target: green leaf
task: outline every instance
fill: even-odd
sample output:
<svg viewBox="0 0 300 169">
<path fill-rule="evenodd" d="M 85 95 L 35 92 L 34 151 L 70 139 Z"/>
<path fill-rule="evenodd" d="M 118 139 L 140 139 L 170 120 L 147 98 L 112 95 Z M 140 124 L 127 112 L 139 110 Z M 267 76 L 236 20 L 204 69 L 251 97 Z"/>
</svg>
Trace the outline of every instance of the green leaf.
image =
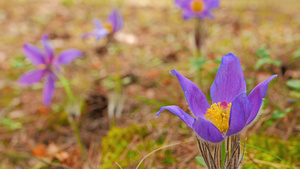
<svg viewBox="0 0 300 169">
<path fill-rule="evenodd" d="M 130 77 L 126 77 L 122 79 L 122 83 L 123 85 L 127 85 L 131 83 L 131 81 L 132 81 Z"/>
<path fill-rule="evenodd" d="M 205 162 L 203 158 L 204 157 L 198 156 L 195 157 L 197 163 L 202 166 L 206 166 Z"/>
<path fill-rule="evenodd" d="M 1 118 L 0 124 L 2 124 L 8 127 L 12 130 L 18 129 L 22 128 L 22 124 L 18 122 L 15 122 L 7 118 L 3 118 L 2 120 Z"/>
<path fill-rule="evenodd" d="M 134 98 L 137 100 L 138 100 L 146 104 L 150 105 L 154 105 L 158 107 L 163 107 L 169 105 L 171 104 L 167 102 L 162 102 L 158 101 L 155 99 L 150 99 L 143 97 L 142 97 L 138 95 L 137 94 Z"/>
<path fill-rule="evenodd" d="M 293 109 L 294 108 L 290 107 L 286 109 L 285 112 L 286 114 L 290 113 Z"/>
<path fill-rule="evenodd" d="M 285 111 L 279 110 L 275 110 L 273 113 L 272 119 L 270 120 L 280 119 L 284 117 L 290 113 L 293 109 L 294 108 L 290 107 L 284 110 Z"/>
<path fill-rule="evenodd" d="M 213 61 L 218 64 L 221 64 L 222 60 L 219 58 L 215 58 Z"/>
<path fill-rule="evenodd" d="M 273 61 L 269 58 L 262 58 L 258 60 L 255 65 L 254 69 L 256 70 L 260 69 L 263 65 L 267 64 L 271 64 L 272 62 Z"/>
<path fill-rule="evenodd" d="M 200 70 L 206 63 L 206 59 L 202 57 L 198 58 L 191 58 L 190 61 L 191 64 L 193 69 L 196 70 Z"/>
<path fill-rule="evenodd" d="M 298 50 L 293 53 L 294 58 L 300 58 L 300 50 Z"/>
<path fill-rule="evenodd" d="M 273 63 L 275 66 L 281 66 L 282 65 L 281 61 L 277 60 L 274 60 Z"/>
<path fill-rule="evenodd" d="M 286 84 L 287 86 L 293 89 L 300 91 L 300 80 L 296 79 L 290 79 L 292 80 L 288 80 Z"/>
<path fill-rule="evenodd" d="M 278 67 L 282 65 L 281 61 L 279 60 L 272 60 L 271 58 L 267 57 L 263 58 L 258 59 L 258 60 L 255 65 L 255 70 L 256 70 L 260 69 L 263 65 L 268 64 L 272 64 Z"/>
<path fill-rule="evenodd" d="M 292 90 L 294 91 L 290 91 L 289 95 L 291 96 L 289 97 L 296 99 L 300 99 L 300 91 Z"/>
<path fill-rule="evenodd" d="M 11 63 L 11 67 L 14 68 L 19 68 L 23 66 L 23 63 L 17 60 L 15 60 Z"/>
<path fill-rule="evenodd" d="M 273 113 L 273 118 L 275 119 L 279 119 L 283 118 L 286 114 L 287 113 L 277 110 L 276 109 Z"/>
<path fill-rule="evenodd" d="M 261 47 L 257 49 L 256 54 L 258 57 L 265 58 L 269 58 L 270 57 L 270 53 L 267 49 L 266 47 Z"/>
</svg>

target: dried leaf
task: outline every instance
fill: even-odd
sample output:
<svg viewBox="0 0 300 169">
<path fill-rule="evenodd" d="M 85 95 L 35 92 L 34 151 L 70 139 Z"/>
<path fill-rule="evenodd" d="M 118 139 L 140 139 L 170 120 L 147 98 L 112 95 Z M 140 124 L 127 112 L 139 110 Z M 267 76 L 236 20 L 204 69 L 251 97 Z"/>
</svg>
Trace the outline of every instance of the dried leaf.
<svg viewBox="0 0 300 169">
<path fill-rule="evenodd" d="M 35 147 L 31 148 L 31 150 L 30 150 L 33 155 L 37 157 L 45 157 L 46 153 L 45 152 L 46 146 L 44 144 L 40 144 Z"/>
</svg>

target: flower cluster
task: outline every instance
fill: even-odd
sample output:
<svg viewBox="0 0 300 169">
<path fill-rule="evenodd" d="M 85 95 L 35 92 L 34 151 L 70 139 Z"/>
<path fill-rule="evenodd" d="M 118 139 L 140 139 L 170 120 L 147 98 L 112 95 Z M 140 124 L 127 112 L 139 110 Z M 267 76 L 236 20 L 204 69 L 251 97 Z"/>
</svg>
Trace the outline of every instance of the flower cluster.
<svg viewBox="0 0 300 169">
<path fill-rule="evenodd" d="M 203 19 L 207 17 L 209 18 L 213 18 L 213 16 L 210 11 L 213 9 L 218 8 L 219 6 L 219 0 L 175 0 L 175 4 L 182 9 L 184 19 L 188 19 L 193 18 Z"/>
<path fill-rule="evenodd" d="M 80 51 L 76 49 L 72 49 L 66 50 L 62 52 L 56 57 L 54 57 L 54 51 L 49 41 L 48 35 L 44 35 L 41 40 L 44 47 L 44 51 L 42 51 L 36 47 L 30 44 L 25 44 L 23 47 L 23 52 L 25 56 L 30 60 L 32 64 L 36 66 L 35 70 L 28 72 L 24 74 L 19 78 L 19 83 L 24 84 L 31 85 L 37 82 L 40 82 L 45 76 L 46 80 L 43 95 L 43 101 L 46 106 L 50 105 L 55 89 L 55 83 L 58 79 L 57 74 L 61 72 L 61 66 L 69 63 L 73 60 L 78 57 L 82 57 L 84 55 Z M 95 30 L 94 30 L 83 35 L 83 38 L 86 38 L 90 36 L 96 36 L 97 40 L 101 39 L 101 38 L 110 34 L 113 34 L 120 30 L 123 26 L 123 20 L 119 12 L 115 8 L 108 17 L 108 21 L 106 24 L 102 25 L 98 19 L 94 19 Z"/>
<path fill-rule="evenodd" d="M 70 49 L 63 51 L 55 58 L 55 52 L 51 45 L 49 41 L 48 35 L 44 35 L 41 40 L 45 51 L 42 51 L 36 47 L 30 44 L 25 44 L 23 47 L 23 52 L 25 56 L 30 60 L 32 64 L 36 66 L 35 70 L 28 72 L 22 75 L 19 79 L 19 83 L 30 85 L 40 81 L 45 77 L 46 79 L 43 95 L 43 101 L 45 105 L 49 106 L 53 97 L 55 89 L 55 83 L 58 78 L 55 72 L 60 72 L 61 66 L 69 63 L 73 60 L 78 57 L 82 57 L 83 55 L 79 50 L 75 49 Z"/>
<path fill-rule="evenodd" d="M 162 111 L 167 109 L 176 115 L 188 125 L 201 138 L 206 141 L 214 143 L 222 142 L 227 137 L 240 132 L 252 122 L 256 118 L 266 93 L 270 81 L 278 75 L 273 75 L 258 85 L 251 91 L 249 95 L 246 94 L 246 85 L 239 59 L 233 54 L 230 53 L 222 57 L 222 61 L 215 79 L 211 87 L 210 94 L 211 92 L 212 105 L 210 106 L 205 96 L 195 84 L 173 69 L 171 73 L 176 76 L 184 92 L 186 99 L 191 110 L 195 117 L 195 119 L 186 113 L 180 108 L 174 105 L 162 107 L 157 114 L 158 117 Z"/>
<path fill-rule="evenodd" d="M 119 12 L 115 9 L 114 9 L 108 18 L 108 22 L 102 25 L 100 21 L 98 19 L 94 19 L 93 21 L 95 29 L 83 35 L 83 39 L 84 39 L 90 36 L 95 36 L 97 40 L 99 40 L 104 37 L 110 34 L 113 34 L 120 30 L 123 26 L 123 21 L 122 17 Z"/>
</svg>

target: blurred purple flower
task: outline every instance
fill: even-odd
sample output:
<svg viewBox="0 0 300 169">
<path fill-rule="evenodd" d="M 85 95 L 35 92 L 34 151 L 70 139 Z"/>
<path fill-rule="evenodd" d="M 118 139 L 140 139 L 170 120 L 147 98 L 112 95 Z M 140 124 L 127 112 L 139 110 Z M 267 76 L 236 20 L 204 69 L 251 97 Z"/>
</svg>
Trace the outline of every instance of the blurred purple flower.
<svg viewBox="0 0 300 169">
<path fill-rule="evenodd" d="M 175 70 L 172 70 L 171 73 L 176 76 L 183 89 L 186 99 L 191 110 L 195 117 L 195 119 L 186 113 L 180 108 L 174 105 L 162 107 L 157 114 L 158 117 L 162 111 L 166 109 L 172 112 L 184 121 L 189 127 L 193 129 L 198 136 L 204 140 L 215 143 L 223 141 L 227 137 L 241 131 L 255 119 L 261 106 L 264 97 L 268 88 L 269 83 L 276 75 L 270 77 L 255 87 L 249 95 L 246 94 L 246 85 L 239 59 L 233 54 L 230 53 L 222 57 L 222 62 L 219 69 L 210 91 L 213 104 L 210 106 L 205 96 L 195 84 L 183 76 Z"/>
<path fill-rule="evenodd" d="M 55 89 L 55 81 L 58 79 L 54 72 L 60 72 L 60 66 L 70 63 L 73 60 L 78 57 L 82 57 L 83 55 L 79 50 L 75 49 L 69 49 L 62 52 L 56 57 L 54 57 L 54 51 L 49 41 L 48 35 L 44 35 L 41 40 L 44 48 L 43 52 L 36 47 L 30 44 L 25 44 L 23 47 L 23 52 L 25 56 L 30 60 L 32 64 L 36 66 L 35 70 L 28 72 L 22 75 L 19 79 L 19 83 L 30 85 L 35 83 L 41 81 L 43 77 L 46 77 L 46 80 L 43 93 L 43 101 L 46 106 L 50 105 Z"/>
<path fill-rule="evenodd" d="M 175 0 L 175 4 L 183 10 L 183 15 L 184 19 L 189 19 L 193 17 L 195 17 L 199 19 L 203 19 L 207 17 L 212 18 L 213 18 L 213 15 L 209 12 L 213 9 L 219 7 L 219 0 Z"/>
<path fill-rule="evenodd" d="M 108 18 L 108 22 L 106 24 L 102 25 L 100 21 L 98 19 L 94 19 L 93 21 L 95 28 L 95 29 L 83 35 L 83 39 L 84 39 L 90 36 L 95 36 L 97 40 L 99 40 L 104 37 L 110 34 L 113 34 L 120 30 L 123 26 L 123 21 L 122 17 L 119 12 L 115 9 L 113 9 L 113 10 L 109 16 Z"/>
</svg>

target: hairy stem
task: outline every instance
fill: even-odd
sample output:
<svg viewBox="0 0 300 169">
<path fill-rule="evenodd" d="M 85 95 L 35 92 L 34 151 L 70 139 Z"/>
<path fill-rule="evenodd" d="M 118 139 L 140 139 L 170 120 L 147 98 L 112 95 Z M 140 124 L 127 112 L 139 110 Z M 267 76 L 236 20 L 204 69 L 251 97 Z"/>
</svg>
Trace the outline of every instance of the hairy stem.
<svg viewBox="0 0 300 169">
<path fill-rule="evenodd" d="M 72 126 L 74 133 L 76 137 L 77 142 L 79 146 L 82 156 L 84 161 L 86 161 L 87 156 L 86 154 L 86 150 L 81 137 L 80 135 L 79 128 L 77 122 L 73 120 L 69 120 Z"/>
<path fill-rule="evenodd" d="M 211 143 L 204 141 L 200 138 L 197 135 L 196 137 L 198 145 L 198 147 L 203 158 L 205 162 L 208 169 L 221 169 L 222 167 L 222 148 L 221 143 Z"/>
<path fill-rule="evenodd" d="M 201 57 L 203 53 L 203 49 L 205 38 L 205 34 L 203 21 L 199 20 L 200 19 L 196 19 L 195 28 L 195 32 L 194 36 L 196 51 L 196 55 L 199 57 Z"/>
<path fill-rule="evenodd" d="M 79 132 L 79 127 L 76 121 L 75 120 L 74 115 L 74 111 L 73 113 L 71 109 L 71 112 L 67 112 L 69 118 L 68 118 L 71 125 L 77 141 L 77 143 L 79 146 L 82 156 L 85 162 L 86 158 L 86 152 L 85 147 L 82 141 L 82 139 Z M 55 73 L 58 77 L 64 87 L 65 90 L 69 100 L 69 104 L 75 104 L 75 100 L 72 92 L 71 89 L 69 81 L 60 73 L 56 72 Z"/>
<path fill-rule="evenodd" d="M 57 75 L 65 90 L 67 95 L 70 102 L 74 102 L 74 96 L 73 96 L 69 82 L 62 74 L 58 73 L 55 74 Z"/>
</svg>

